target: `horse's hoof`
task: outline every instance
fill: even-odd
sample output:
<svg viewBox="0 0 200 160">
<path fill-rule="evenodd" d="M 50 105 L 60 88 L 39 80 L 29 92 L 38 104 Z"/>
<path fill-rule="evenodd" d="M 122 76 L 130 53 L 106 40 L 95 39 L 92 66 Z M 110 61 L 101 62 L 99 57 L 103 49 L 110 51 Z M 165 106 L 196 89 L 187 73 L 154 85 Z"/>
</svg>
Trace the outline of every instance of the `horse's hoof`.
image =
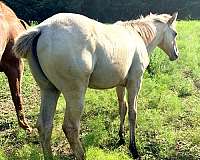
<svg viewBox="0 0 200 160">
<path fill-rule="evenodd" d="M 137 149 L 136 149 L 135 145 L 131 145 L 130 144 L 129 149 L 131 153 L 133 158 L 137 160 L 140 160 L 141 158 L 138 153 Z"/>
<path fill-rule="evenodd" d="M 31 134 L 33 131 L 33 129 L 29 126 L 28 125 L 26 126 L 21 127 L 26 131 L 27 131 L 28 134 Z"/>
<path fill-rule="evenodd" d="M 34 130 L 30 127 L 29 127 L 26 129 L 29 134 L 31 134 L 33 131 Z"/>
<path fill-rule="evenodd" d="M 19 126 L 30 134 L 31 134 L 33 129 L 28 125 L 26 121 L 19 121 Z"/>
<path fill-rule="evenodd" d="M 125 139 L 124 138 L 120 138 L 120 139 L 117 144 L 118 146 L 125 145 Z"/>
</svg>

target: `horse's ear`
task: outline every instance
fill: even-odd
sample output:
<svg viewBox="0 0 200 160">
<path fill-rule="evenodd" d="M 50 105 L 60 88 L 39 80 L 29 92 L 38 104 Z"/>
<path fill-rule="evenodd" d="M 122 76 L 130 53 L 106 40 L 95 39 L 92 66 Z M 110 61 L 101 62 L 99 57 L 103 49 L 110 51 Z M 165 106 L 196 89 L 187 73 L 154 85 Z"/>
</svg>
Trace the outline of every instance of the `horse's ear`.
<svg viewBox="0 0 200 160">
<path fill-rule="evenodd" d="M 176 21 L 178 14 L 178 12 L 174 12 L 176 13 L 173 13 L 171 18 L 169 19 L 167 23 L 170 25 L 171 25 Z"/>
</svg>

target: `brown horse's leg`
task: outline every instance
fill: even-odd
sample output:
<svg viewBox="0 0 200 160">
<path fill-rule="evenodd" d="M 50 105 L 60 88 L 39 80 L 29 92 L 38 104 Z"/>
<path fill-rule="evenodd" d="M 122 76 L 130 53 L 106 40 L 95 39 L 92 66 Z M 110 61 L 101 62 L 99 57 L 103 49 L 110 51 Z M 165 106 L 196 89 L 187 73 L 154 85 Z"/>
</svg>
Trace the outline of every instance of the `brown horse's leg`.
<svg viewBox="0 0 200 160">
<path fill-rule="evenodd" d="M 12 97 L 12 99 L 14 103 L 16 111 L 19 124 L 22 128 L 31 132 L 31 128 L 28 124 L 25 118 L 24 112 L 22 104 L 21 89 L 21 78 L 23 69 L 23 65 L 22 63 L 18 63 L 21 64 L 17 67 L 10 67 L 5 71 L 4 71 L 8 79 L 9 84 Z"/>
<path fill-rule="evenodd" d="M 119 135 L 120 139 L 119 141 L 119 145 L 123 145 L 125 143 L 124 134 L 124 122 L 127 111 L 127 105 L 125 99 L 125 87 L 122 87 L 120 86 L 116 88 L 116 91 L 118 99 L 119 107 L 120 123 Z"/>
</svg>

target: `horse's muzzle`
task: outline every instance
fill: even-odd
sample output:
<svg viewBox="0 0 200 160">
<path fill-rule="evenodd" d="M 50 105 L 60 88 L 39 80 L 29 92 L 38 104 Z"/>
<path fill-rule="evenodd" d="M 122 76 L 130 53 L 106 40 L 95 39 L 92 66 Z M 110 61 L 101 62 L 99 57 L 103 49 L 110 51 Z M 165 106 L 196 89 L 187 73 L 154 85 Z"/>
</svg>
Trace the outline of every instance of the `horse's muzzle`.
<svg viewBox="0 0 200 160">
<path fill-rule="evenodd" d="M 179 55 L 179 52 L 175 52 L 171 55 L 173 56 L 170 56 L 169 60 L 170 58 L 170 61 L 174 61 L 174 60 L 178 59 Z"/>
</svg>

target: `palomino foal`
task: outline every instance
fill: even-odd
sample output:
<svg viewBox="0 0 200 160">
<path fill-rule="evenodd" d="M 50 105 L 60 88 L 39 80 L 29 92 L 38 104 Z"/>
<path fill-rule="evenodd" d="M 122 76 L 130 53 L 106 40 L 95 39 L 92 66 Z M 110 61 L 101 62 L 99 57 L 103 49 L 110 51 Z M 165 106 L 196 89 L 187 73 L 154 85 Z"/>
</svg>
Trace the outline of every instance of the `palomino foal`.
<svg viewBox="0 0 200 160">
<path fill-rule="evenodd" d="M 121 141 L 124 141 L 123 133 L 124 131 L 124 121 L 126 113 L 126 104 L 124 97 L 126 87 L 128 94 L 128 111 L 130 131 L 130 150 L 134 158 L 140 157 L 136 149 L 135 138 L 135 130 L 137 110 L 136 104 L 136 100 L 141 84 L 143 74 L 149 63 L 149 53 L 157 46 L 164 50 L 172 61 L 178 58 L 178 52 L 175 40 L 176 34 L 174 26 L 176 20 L 177 14 L 171 16 L 166 14 L 156 15 L 150 15 L 142 19 L 123 22 L 118 22 L 114 24 L 103 24 L 81 15 L 69 13 L 60 13 L 49 18 L 40 24 L 20 35 L 16 42 L 14 49 L 17 56 L 27 58 L 33 75 L 41 90 L 41 103 L 40 114 L 37 124 L 44 155 L 45 159 L 53 159 L 50 142 L 53 124 L 53 119 L 59 94 L 62 92 L 66 100 L 66 108 L 63 126 L 63 130 L 77 159 L 81 160 L 85 159 L 85 154 L 79 138 L 80 125 L 80 121 L 83 110 L 84 102 L 84 98 L 87 87 L 98 89 L 105 89 L 117 87 L 117 93 L 119 102 L 121 121 L 119 134 Z"/>
</svg>

